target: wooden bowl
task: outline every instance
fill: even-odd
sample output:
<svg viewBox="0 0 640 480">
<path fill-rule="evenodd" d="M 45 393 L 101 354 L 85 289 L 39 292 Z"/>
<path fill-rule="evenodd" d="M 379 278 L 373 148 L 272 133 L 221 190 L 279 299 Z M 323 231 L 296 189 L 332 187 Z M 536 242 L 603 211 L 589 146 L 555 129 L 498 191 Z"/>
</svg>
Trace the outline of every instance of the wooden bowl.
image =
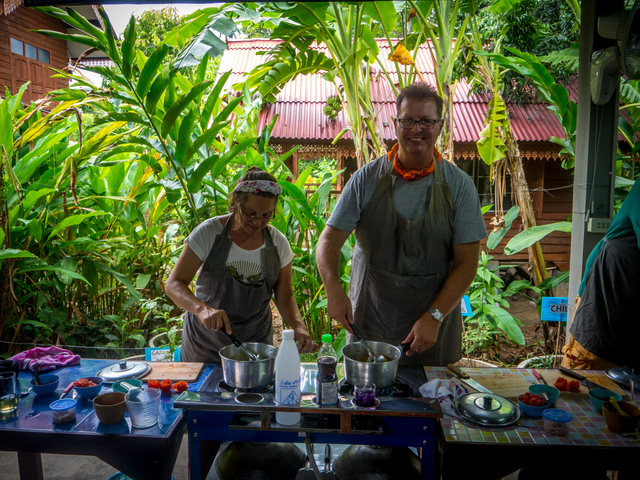
<svg viewBox="0 0 640 480">
<path fill-rule="evenodd" d="M 624 416 L 617 414 L 609 401 L 605 401 L 602 406 L 602 410 L 607 427 L 613 432 L 619 434 L 636 432 L 640 419 L 640 408 L 632 404 L 625 402 L 618 402 L 618 403 L 623 411 L 629 414 L 629 416 Z"/>
<path fill-rule="evenodd" d="M 121 392 L 112 392 L 97 396 L 93 401 L 95 413 L 100 422 L 104 424 L 114 424 L 119 422 L 124 419 L 126 411 L 125 394 Z"/>
</svg>

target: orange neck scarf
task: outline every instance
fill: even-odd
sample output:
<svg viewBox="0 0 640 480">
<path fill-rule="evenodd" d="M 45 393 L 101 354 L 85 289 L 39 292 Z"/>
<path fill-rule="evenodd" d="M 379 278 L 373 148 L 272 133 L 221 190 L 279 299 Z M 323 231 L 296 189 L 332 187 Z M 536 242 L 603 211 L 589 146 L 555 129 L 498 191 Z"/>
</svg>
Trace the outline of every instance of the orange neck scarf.
<svg viewBox="0 0 640 480">
<path fill-rule="evenodd" d="M 394 163 L 394 170 L 405 179 L 412 180 L 418 177 L 423 177 L 431 174 L 434 170 L 434 165 L 433 160 L 429 166 L 421 170 L 407 170 L 400 164 L 398 157 L 399 145 L 397 142 L 387 155 L 389 159 L 392 159 Z M 442 156 L 434 146 L 433 155 L 437 160 L 439 164 L 442 158 Z"/>
</svg>

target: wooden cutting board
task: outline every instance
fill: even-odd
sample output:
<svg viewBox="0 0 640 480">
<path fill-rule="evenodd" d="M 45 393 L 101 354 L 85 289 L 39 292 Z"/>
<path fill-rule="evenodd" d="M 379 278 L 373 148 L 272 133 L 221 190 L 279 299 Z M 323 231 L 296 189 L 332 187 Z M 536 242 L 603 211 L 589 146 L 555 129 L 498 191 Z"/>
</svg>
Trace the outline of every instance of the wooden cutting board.
<svg viewBox="0 0 640 480">
<path fill-rule="evenodd" d="M 483 386 L 489 389 L 492 393 L 509 398 L 514 398 L 526 392 L 531 384 L 523 376 L 516 372 L 504 373 L 497 372 L 494 374 L 475 374 L 470 371 L 463 369 L 469 376 Z"/>
<path fill-rule="evenodd" d="M 589 373 L 582 371 L 576 372 L 585 377 L 589 380 L 605 388 L 626 397 L 626 393 L 619 385 L 608 377 L 603 373 Z M 555 381 L 560 377 L 566 378 L 567 382 L 575 380 L 575 379 L 563 374 L 557 370 L 549 370 L 537 369 L 541 375 L 549 385 L 554 385 Z M 562 391 L 560 395 L 579 396 L 588 396 L 589 388 L 581 384 L 579 392 Z"/>
<path fill-rule="evenodd" d="M 197 380 L 204 366 L 204 363 L 196 362 L 147 362 L 151 367 L 151 371 L 140 380 L 145 382 L 152 379 L 161 381 L 167 379 L 173 382 L 179 381 L 194 382 Z"/>
</svg>

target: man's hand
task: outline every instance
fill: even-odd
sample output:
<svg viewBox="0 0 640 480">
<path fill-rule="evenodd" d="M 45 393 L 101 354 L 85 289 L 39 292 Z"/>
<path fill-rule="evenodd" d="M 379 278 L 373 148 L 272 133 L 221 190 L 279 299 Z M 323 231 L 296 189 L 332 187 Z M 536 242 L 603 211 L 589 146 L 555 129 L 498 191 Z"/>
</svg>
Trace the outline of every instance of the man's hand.
<svg viewBox="0 0 640 480">
<path fill-rule="evenodd" d="M 335 289 L 337 290 L 331 292 L 327 291 L 327 312 L 330 317 L 331 318 L 339 322 L 349 333 L 353 334 L 351 327 L 351 323 L 353 323 L 353 311 L 351 302 L 346 293 L 340 288 Z"/>
<path fill-rule="evenodd" d="M 441 323 L 433 318 L 430 313 L 427 313 L 416 321 L 412 329 L 409 334 L 402 343 L 411 344 L 410 348 L 405 355 L 410 356 L 414 353 L 421 353 L 434 345 L 438 338 L 438 334 Z"/>
<path fill-rule="evenodd" d="M 206 306 L 197 312 L 198 317 L 204 326 L 208 329 L 212 329 L 219 332 L 223 327 L 228 334 L 232 334 L 232 332 L 229 319 L 225 311 Z"/>
<path fill-rule="evenodd" d="M 294 339 L 297 343 L 297 346 L 299 353 L 313 353 L 317 351 L 319 347 L 312 339 L 305 328 L 294 329 Z"/>
</svg>

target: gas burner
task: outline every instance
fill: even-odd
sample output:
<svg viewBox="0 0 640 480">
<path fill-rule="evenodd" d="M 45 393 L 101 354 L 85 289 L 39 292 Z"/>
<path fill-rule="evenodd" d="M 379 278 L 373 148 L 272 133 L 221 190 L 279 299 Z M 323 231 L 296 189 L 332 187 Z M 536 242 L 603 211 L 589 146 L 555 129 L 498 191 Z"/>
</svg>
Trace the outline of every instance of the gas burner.
<svg viewBox="0 0 640 480">
<path fill-rule="evenodd" d="M 266 386 L 253 388 L 235 388 L 229 385 L 225 381 L 221 380 L 218 385 L 218 392 L 226 392 L 248 394 L 254 394 L 268 393 L 274 391 L 274 385 L 270 384 Z"/>
<path fill-rule="evenodd" d="M 412 387 L 409 385 L 397 379 L 391 386 L 383 388 L 376 389 L 376 397 L 409 397 L 413 392 Z M 344 378 L 339 381 L 338 388 L 340 394 L 353 394 L 353 385 L 348 382 Z"/>
</svg>

